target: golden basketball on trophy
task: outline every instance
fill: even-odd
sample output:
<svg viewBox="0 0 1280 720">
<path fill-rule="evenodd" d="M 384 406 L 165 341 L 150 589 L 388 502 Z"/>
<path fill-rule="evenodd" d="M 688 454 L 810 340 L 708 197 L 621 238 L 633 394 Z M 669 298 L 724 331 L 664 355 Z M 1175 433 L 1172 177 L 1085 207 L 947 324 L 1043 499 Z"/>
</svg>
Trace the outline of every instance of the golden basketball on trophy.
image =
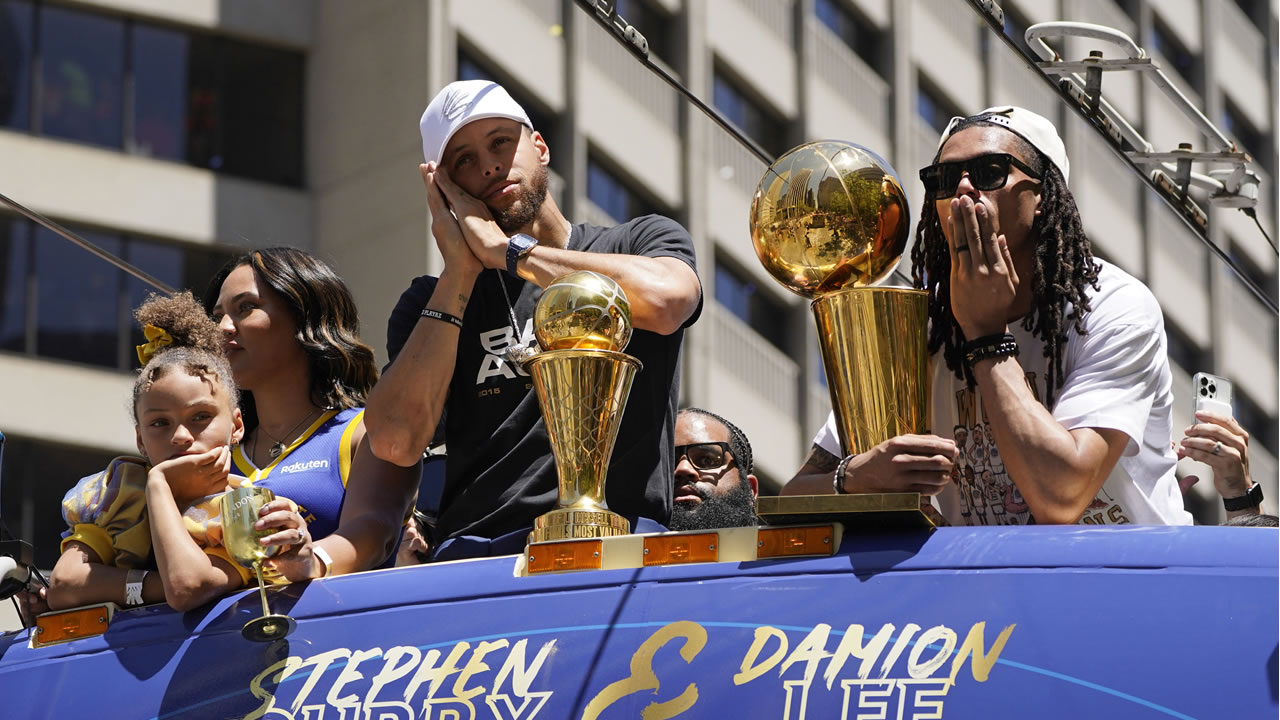
<svg viewBox="0 0 1280 720">
<path fill-rule="evenodd" d="M 769 167 L 759 184 L 751 208 L 750 227 L 754 248 L 764 268 L 788 290 L 813 300 L 811 304 L 843 455 L 853 455 L 900 434 L 926 432 L 928 396 L 927 295 L 923 290 L 872 286 L 890 275 L 905 252 L 909 233 L 909 211 L 900 182 L 890 165 L 876 153 L 855 144 L 829 140 L 804 144 L 784 154 Z M 882 511 L 889 506 L 919 514 L 919 494 L 906 492 L 901 497 L 880 495 L 867 508 Z"/>
<path fill-rule="evenodd" d="M 545 350 L 576 348 L 581 349 L 600 349 L 620 351 L 628 344 L 632 330 L 630 308 L 625 293 L 610 277 L 591 271 L 580 271 L 565 275 L 552 282 L 544 291 L 535 308 L 534 319 L 534 331 L 540 346 Z"/>
<path fill-rule="evenodd" d="M 533 380 L 558 471 L 558 507 L 536 519 L 529 539 L 530 543 L 562 539 L 598 538 L 626 534 L 631 529 L 626 519 L 608 509 L 605 499 L 605 483 L 609 462 L 635 373 L 643 367 L 637 359 L 622 352 L 631 337 L 631 315 L 625 293 L 612 278 L 590 271 L 577 271 L 558 278 L 546 288 L 534 309 L 534 330 L 542 351 L 532 356 L 525 365 Z"/>
</svg>

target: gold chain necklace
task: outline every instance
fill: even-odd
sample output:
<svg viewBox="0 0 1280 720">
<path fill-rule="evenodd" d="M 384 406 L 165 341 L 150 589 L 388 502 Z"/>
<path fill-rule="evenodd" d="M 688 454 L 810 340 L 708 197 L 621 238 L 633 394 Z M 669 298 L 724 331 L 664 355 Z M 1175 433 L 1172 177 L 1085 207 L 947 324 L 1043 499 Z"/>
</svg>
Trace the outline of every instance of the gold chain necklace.
<svg viewBox="0 0 1280 720">
<path fill-rule="evenodd" d="M 277 440 L 266 431 L 264 426 L 260 423 L 257 428 L 259 432 L 273 442 L 268 451 L 270 458 L 274 460 L 282 454 L 288 445 L 287 440 L 294 437 L 295 432 L 307 422 L 316 416 L 316 412 L 313 408 L 304 418 L 285 434 L 285 440 Z M 255 437 L 255 450 L 257 445 Z"/>
</svg>

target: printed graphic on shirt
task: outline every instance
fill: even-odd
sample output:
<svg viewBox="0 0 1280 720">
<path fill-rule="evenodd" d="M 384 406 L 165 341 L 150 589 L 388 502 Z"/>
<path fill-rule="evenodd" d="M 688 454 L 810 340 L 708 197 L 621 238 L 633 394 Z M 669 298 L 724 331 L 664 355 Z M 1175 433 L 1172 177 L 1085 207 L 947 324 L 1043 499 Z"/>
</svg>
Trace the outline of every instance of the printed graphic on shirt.
<svg viewBox="0 0 1280 720">
<path fill-rule="evenodd" d="M 518 344 L 515 339 L 513 327 L 509 324 L 479 333 L 480 344 L 486 354 L 481 360 L 475 383 L 478 387 L 477 398 L 502 392 L 501 382 L 505 380 L 513 380 L 519 377 L 529 378 L 528 373 L 520 366 L 511 362 L 506 355 L 507 351 L 515 345 L 537 347 L 531 318 L 526 320 Z M 531 383 L 525 383 L 526 390 L 531 387 Z"/>
<path fill-rule="evenodd" d="M 952 470 L 951 479 L 959 493 L 962 523 L 969 525 L 1024 525 L 1037 523 L 1022 494 L 1010 478 L 992 433 L 989 421 L 977 390 L 961 387 L 954 392 L 954 413 L 957 423 L 951 430 L 958 450 L 957 461 Z M 1122 507 L 1105 490 L 1101 490 L 1079 522 L 1094 524 L 1126 524 L 1130 521 Z M 1026 372 L 1025 379 L 1037 401 L 1042 402 L 1043 395 L 1037 372 Z"/>
</svg>

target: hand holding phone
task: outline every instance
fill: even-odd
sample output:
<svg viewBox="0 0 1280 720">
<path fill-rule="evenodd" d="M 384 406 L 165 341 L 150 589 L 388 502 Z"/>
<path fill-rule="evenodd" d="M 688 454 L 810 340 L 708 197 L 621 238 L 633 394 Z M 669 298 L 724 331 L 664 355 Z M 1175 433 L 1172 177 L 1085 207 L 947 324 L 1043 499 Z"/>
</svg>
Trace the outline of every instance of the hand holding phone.
<svg viewBox="0 0 1280 720">
<path fill-rule="evenodd" d="M 1207 373 L 1198 373 L 1193 376 L 1193 413 L 1209 413 L 1216 417 L 1212 420 L 1193 416 L 1192 425 L 1178 447 L 1178 457 L 1196 461 L 1196 466 L 1188 473 L 1187 481 L 1194 477 L 1209 477 L 1220 495 L 1225 498 L 1239 497 L 1249 491 L 1248 444 L 1247 434 L 1232 417 L 1232 383 L 1222 377 Z"/>
</svg>

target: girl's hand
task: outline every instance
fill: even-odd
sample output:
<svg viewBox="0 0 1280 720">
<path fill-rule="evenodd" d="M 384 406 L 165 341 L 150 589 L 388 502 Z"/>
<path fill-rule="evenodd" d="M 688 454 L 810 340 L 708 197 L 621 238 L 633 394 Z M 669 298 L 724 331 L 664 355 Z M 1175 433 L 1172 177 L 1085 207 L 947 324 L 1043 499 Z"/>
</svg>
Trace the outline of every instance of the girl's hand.
<svg viewBox="0 0 1280 720">
<path fill-rule="evenodd" d="M 287 499 L 279 497 L 259 509 L 259 519 L 255 525 L 256 530 L 278 530 L 273 534 L 260 538 L 258 542 L 265 546 L 278 546 L 278 552 L 267 559 L 264 564 L 271 566 L 291 582 L 311 579 L 323 575 L 323 569 L 312 551 L 312 540 L 305 521 L 297 511 L 295 505 Z"/>
<path fill-rule="evenodd" d="M 198 454 L 182 455 L 166 460 L 154 466 L 149 473 L 149 481 L 163 481 L 169 485 L 175 501 L 180 508 L 198 499 L 225 490 L 231 469 L 232 457 L 230 446 L 221 446 Z"/>
</svg>

